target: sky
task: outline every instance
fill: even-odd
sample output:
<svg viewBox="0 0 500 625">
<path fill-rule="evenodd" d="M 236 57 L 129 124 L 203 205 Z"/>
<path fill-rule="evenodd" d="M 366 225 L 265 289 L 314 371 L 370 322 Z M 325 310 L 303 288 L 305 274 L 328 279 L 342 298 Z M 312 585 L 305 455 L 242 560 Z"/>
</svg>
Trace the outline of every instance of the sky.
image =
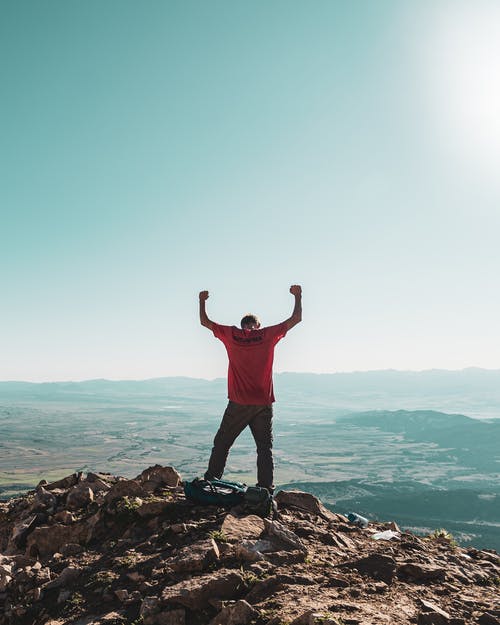
<svg viewBox="0 0 500 625">
<path fill-rule="evenodd" d="M 198 291 L 209 289 L 208 314 L 216 322 L 233 325 L 248 311 L 259 315 L 264 326 L 280 322 L 292 314 L 291 283 L 303 286 L 303 319 L 276 348 L 275 371 L 337 372 L 381 369 L 500 368 L 500 174 L 500 5 L 495 1 L 314 0 L 233 1 L 5 0 L 0 7 L 0 281 L 1 287 L 0 380 L 137 379 L 178 375 L 209 378 L 224 376 L 227 367 L 224 347 L 198 322 Z"/>
</svg>

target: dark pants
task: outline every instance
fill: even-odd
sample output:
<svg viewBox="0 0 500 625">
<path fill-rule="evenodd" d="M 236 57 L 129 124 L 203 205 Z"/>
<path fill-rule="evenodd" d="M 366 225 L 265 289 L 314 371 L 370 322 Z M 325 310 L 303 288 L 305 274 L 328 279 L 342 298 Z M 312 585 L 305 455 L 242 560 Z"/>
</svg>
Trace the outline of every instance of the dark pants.
<svg viewBox="0 0 500 625">
<path fill-rule="evenodd" d="M 255 441 L 257 450 L 257 470 L 258 486 L 273 489 L 273 469 L 272 444 L 273 440 L 272 431 L 272 405 L 242 405 L 229 401 L 218 431 L 215 437 L 207 471 L 205 475 L 206 479 L 221 478 L 223 474 L 228 454 L 231 447 L 235 440 L 245 427 L 249 426 Z"/>
</svg>

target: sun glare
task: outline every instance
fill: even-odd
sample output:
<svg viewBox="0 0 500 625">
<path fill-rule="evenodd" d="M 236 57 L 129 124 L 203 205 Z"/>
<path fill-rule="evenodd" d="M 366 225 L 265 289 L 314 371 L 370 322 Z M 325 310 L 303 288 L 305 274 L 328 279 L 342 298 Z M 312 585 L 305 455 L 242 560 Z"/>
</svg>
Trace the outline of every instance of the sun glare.
<svg viewBox="0 0 500 625">
<path fill-rule="evenodd" d="M 500 162 L 500 6 L 498 2 L 479 1 L 466 3 L 456 2 L 438 5 L 426 19 L 431 31 L 425 43 L 425 74 L 430 82 L 428 92 L 430 97 L 431 111 L 437 122 L 438 134 L 454 154 L 462 160 L 474 175 L 488 176 L 490 182 L 500 186 L 498 173 Z"/>
</svg>

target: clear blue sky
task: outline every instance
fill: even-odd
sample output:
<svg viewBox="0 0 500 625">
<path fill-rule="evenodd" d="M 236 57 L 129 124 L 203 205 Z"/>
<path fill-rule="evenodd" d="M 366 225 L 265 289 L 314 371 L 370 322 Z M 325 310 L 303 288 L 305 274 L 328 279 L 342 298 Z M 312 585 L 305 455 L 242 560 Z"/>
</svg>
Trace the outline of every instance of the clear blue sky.
<svg viewBox="0 0 500 625">
<path fill-rule="evenodd" d="M 0 10 L 1 146 L 0 183 L 0 280 L 1 286 L 0 379 L 53 380 L 96 378 L 139 378 L 180 375 L 212 378 L 226 374 L 224 347 L 197 323 L 197 293 L 209 289 L 208 313 L 216 322 L 234 324 L 247 312 L 259 313 L 264 324 L 277 323 L 290 315 L 293 302 L 288 286 L 300 282 L 304 292 L 304 319 L 277 348 L 274 370 L 327 372 L 391 368 L 402 369 L 500 367 L 500 9 L 497 1 L 300 1 L 100 1 L 4 1 Z"/>
</svg>

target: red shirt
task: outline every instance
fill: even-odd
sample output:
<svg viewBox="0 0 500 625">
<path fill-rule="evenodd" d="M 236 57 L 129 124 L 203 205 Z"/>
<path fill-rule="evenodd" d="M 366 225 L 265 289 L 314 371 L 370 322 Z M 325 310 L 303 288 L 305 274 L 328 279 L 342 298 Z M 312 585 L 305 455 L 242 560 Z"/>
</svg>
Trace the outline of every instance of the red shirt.
<svg viewBox="0 0 500 625">
<path fill-rule="evenodd" d="M 240 329 L 235 326 L 225 326 L 213 323 L 213 332 L 216 338 L 220 339 L 225 345 L 229 359 L 228 376 L 228 398 L 232 401 L 245 405 L 268 405 L 275 401 L 273 390 L 272 369 L 275 345 L 286 335 L 288 325 L 284 322 L 280 324 L 256 330 L 246 330 Z"/>
</svg>

